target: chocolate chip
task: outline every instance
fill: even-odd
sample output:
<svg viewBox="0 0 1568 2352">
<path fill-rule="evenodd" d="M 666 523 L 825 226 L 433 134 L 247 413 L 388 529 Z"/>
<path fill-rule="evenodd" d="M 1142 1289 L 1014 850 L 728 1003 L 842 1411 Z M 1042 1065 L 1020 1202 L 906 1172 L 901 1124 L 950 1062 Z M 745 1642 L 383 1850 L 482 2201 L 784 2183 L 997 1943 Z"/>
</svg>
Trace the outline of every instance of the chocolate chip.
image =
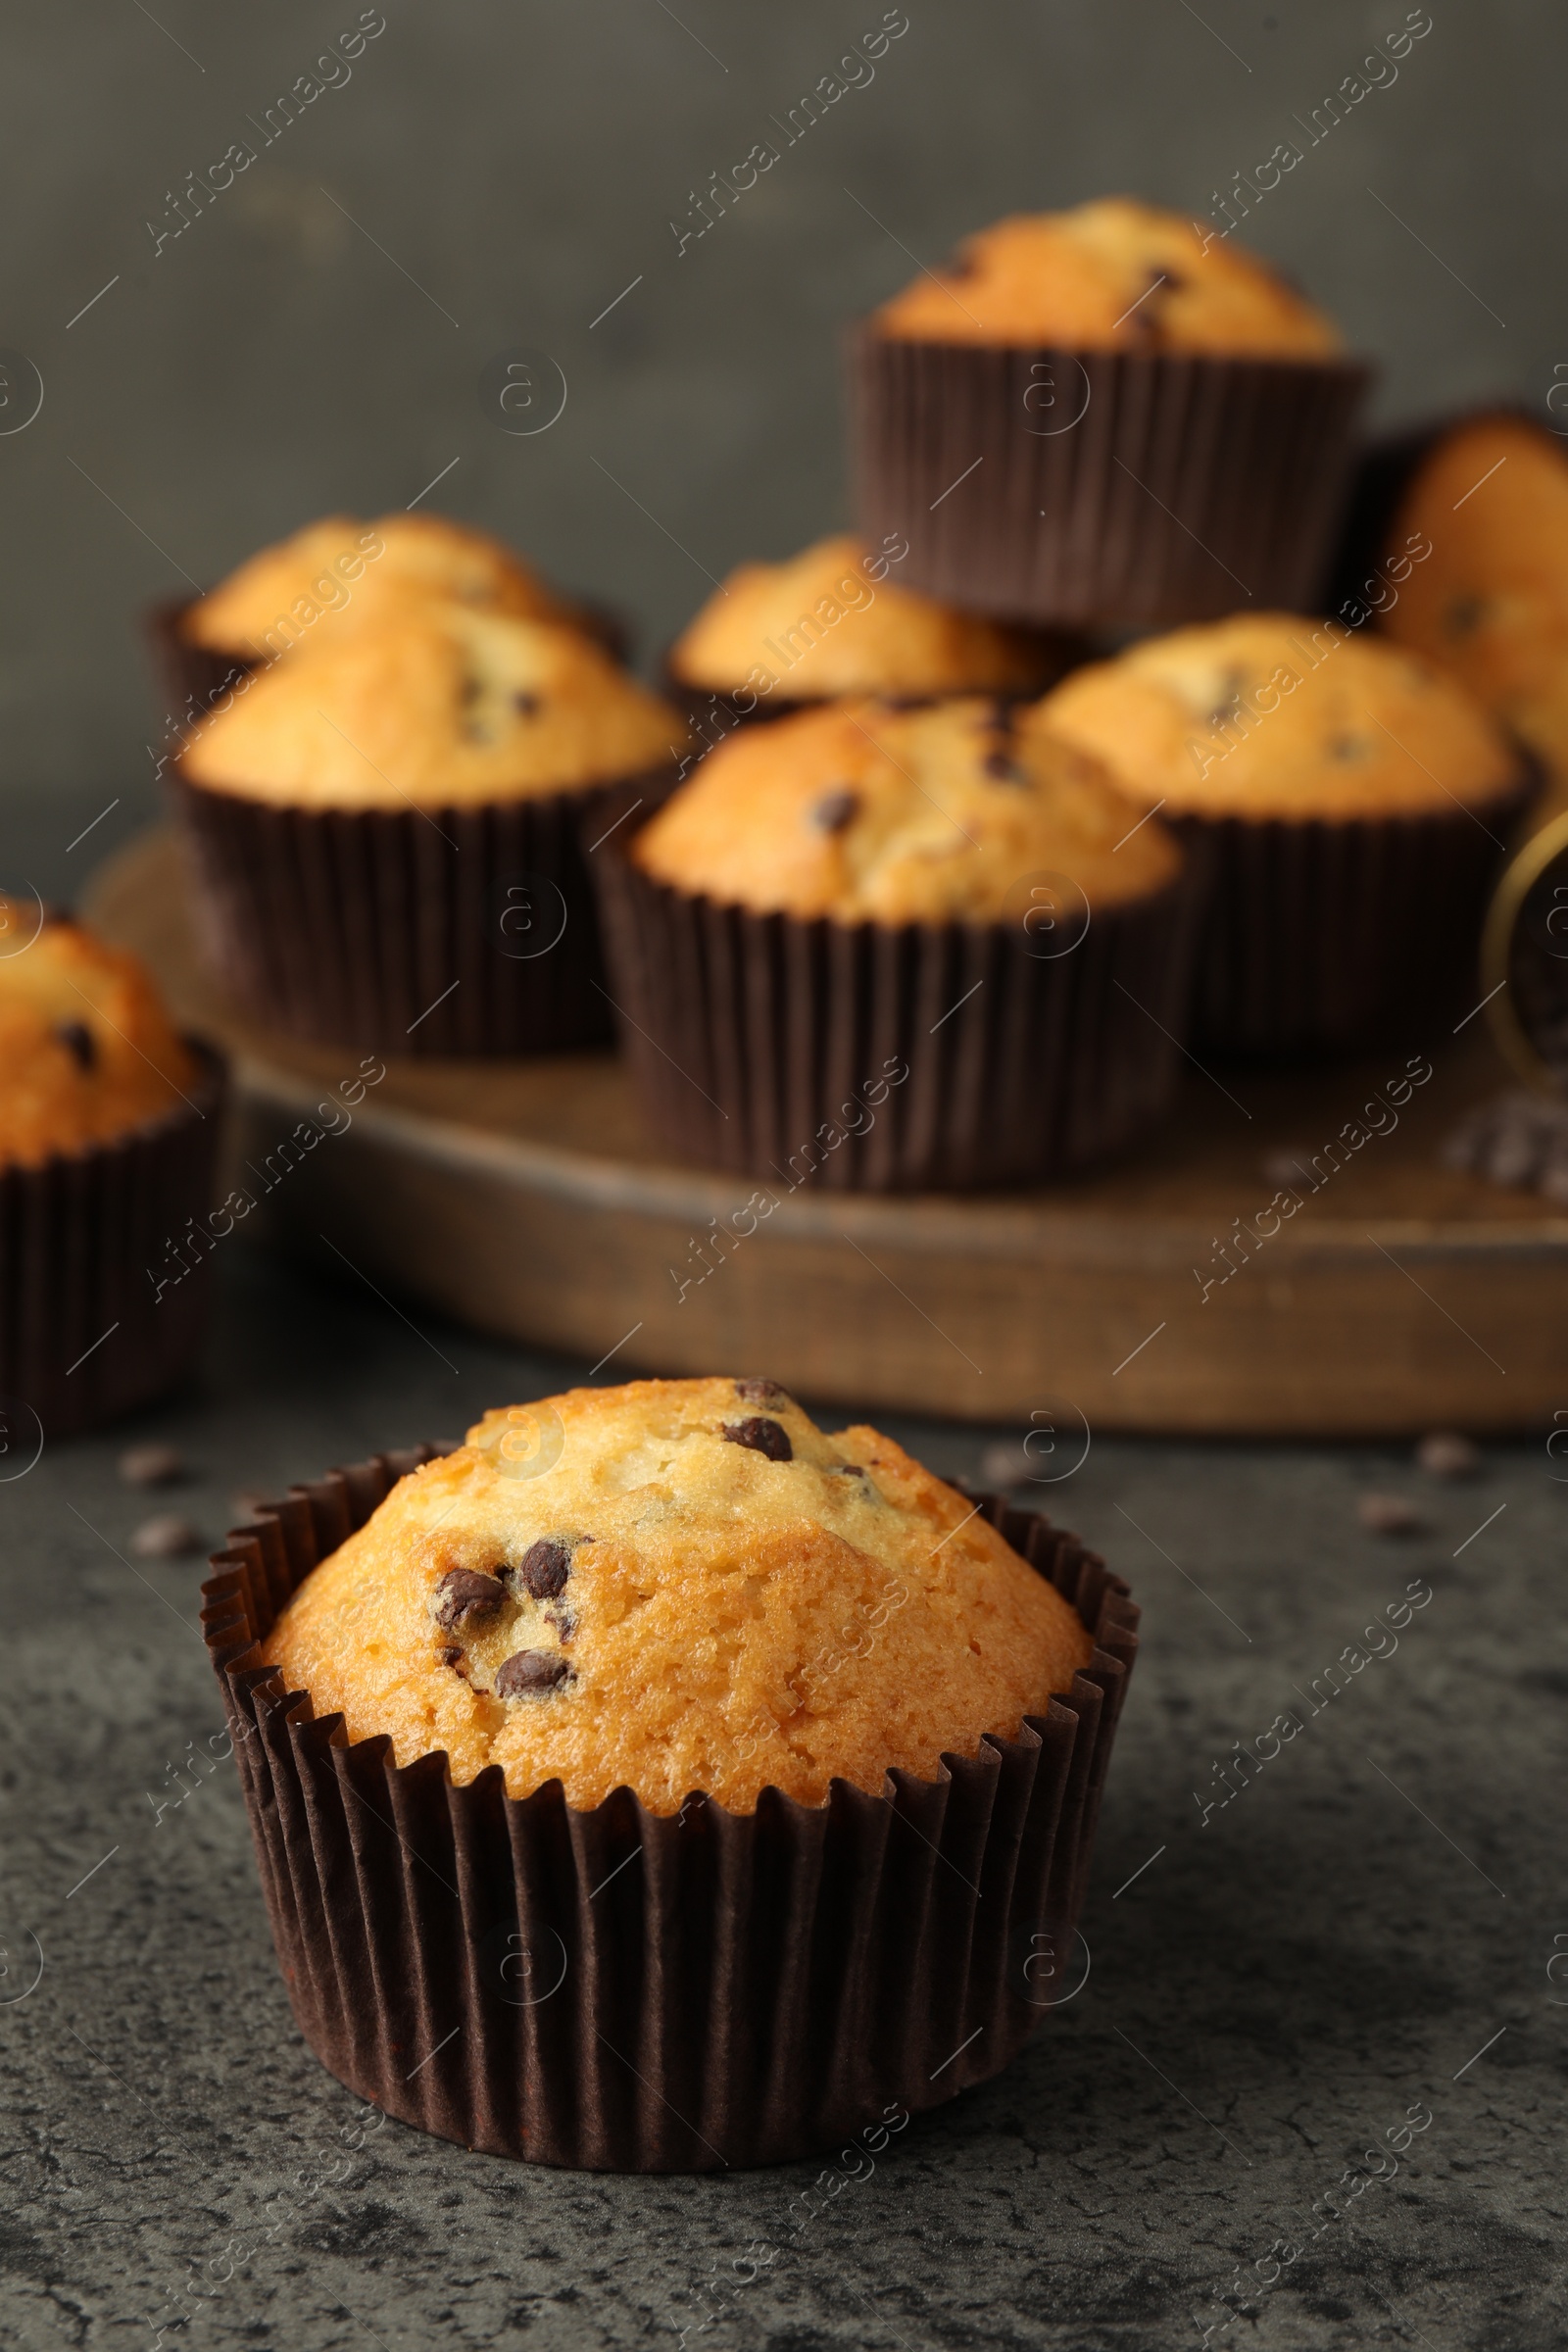
<svg viewBox="0 0 1568 2352">
<path fill-rule="evenodd" d="M 819 830 L 828 835 L 842 833 L 854 820 L 859 808 L 858 795 L 848 789 L 842 788 L 829 792 L 817 801 L 811 811 L 812 821 Z"/>
<path fill-rule="evenodd" d="M 558 1652 L 545 1650 L 520 1650 L 508 1657 L 497 1670 L 494 1686 L 496 1695 L 508 1699 L 546 1692 L 565 1681 L 575 1679 L 569 1662 Z"/>
<path fill-rule="evenodd" d="M 1403 1497 L 1385 1494 L 1372 1493 L 1361 1495 L 1357 1504 L 1357 1518 L 1364 1529 L 1381 1535 L 1396 1536 L 1414 1534 L 1422 1530 L 1424 1522 L 1416 1507 Z"/>
<path fill-rule="evenodd" d="M 572 1544 L 559 1539 L 540 1539 L 530 1545 L 514 1568 L 510 1571 L 510 1582 L 535 1599 L 548 1599 L 560 1593 L 565 1585 L 570 1572 Z"/>
<path fill-rule="evenodd" d="M 444 1644 L 437 1649 L 438 1661 L 454 1671 L 464 1672 L 463 1661 L 464 1653 L 460 1646 L 453 1644 Z"/>
<path fill-rule="evenodd" d="M 95 1040 L 87 1026 L 78 1019 L 56 1024 L 55 1035 L 72 1054 L 79 1070 L 84 1073 L 89 1072 L 96 1066 L 97 1054 Z"/>
<path fill-rule="evenodd" d="M 761 1416 L 751 1416 L 734 1425 L 723 1425 L 722 1434 L 726 1441 L 758 1451 L 773 1461 L 782 1463 L 793 1459 L 793 1448 L 788 1433 L 777 1421 Z"/>
<path fill-rule="evenodd" d="M 1026 785 L 1029 781 L 1027 773 L 1006 751 L 997 748 L 986 754 L 983 764 L 986 774 L 996 780 L 1016 785 Z"/>
<path fill-rule="evenodd" d="M 513 697 L 514 710 L 521 716 L 529 717 L 536 715 L 541 707 L 540 696 L 524 691 L 515 691 Z"/>
<path fill-rule="evenodd" d="M 459 1568 L 450 1571 L 441 1578 L 434 1591 L 436 1623 L 447 1631 L 494 1616 L 506 1600 L 505 1588 L 498 1579 L 482 1572 Z"/>
<path fill-rule="evenodd" d="M 149 1558 L 172 1558 L 198 1550 L 202 1544 L 200 1535 L 190 1522 L 176 1514 L 160 1514 L 142 1522 L 130 1536 L 130 1548 L 137 1556 Z"/>
<path fill-rule="evenodd" d="M 736 1381 L 734 1385 L 738 1396 L 749 1402 L 786 1406 L 793 1400 L 782 1385 L 770 1379 L 751 1378 Z"/>
<path fill-rule="evenodd" d="M 1329 749 L 1332 757 L 1340 760 L 1349 760 L 1363 756 L 1369 748 L 1365 740 L 1348 735 L 1339 735 L 1332 739 Z"/>
<path fill-rule="evenodd" d="M 1480 1451 L 1468 1438 L 1453 1432 L 1433 1432 L 1422 1438 L 1416 1449 L 1417 1464 L 1431 1476 L 1448 1480 L 1464 1479 L 1474 1475 L 1480 1466 Z"/>
<path fill-rule="evenodd" d="M 1449 635 L 1462 637 L 1472 632 L 1480 623 L 1486 609 L 1486 599 L 1474 594 L 1457 597 L 1449 602 L 1445 614 L 1446 628 Z"/>
<path fill-rule="evenodd" d="M 155 1487 L 174 1482 L 184 1476 L 185 1460 L 174 1446 L 165 1444 L 152 1443 L 128 1448 L 119 1456 L 118 1471 L 122 1481 L 136 1487 Z"/>
</svg>

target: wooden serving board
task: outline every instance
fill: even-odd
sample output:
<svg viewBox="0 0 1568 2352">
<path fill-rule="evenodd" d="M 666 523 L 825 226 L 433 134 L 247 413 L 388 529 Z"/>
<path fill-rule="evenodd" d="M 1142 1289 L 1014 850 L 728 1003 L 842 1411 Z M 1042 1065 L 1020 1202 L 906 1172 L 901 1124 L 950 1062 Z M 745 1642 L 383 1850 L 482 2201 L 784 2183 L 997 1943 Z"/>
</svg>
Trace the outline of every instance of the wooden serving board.
<svg viewBox="0 0 1568 2352">
<path fill-rule="evenodd" d="M 1480 1020 L 1452 1036 L 1409 1041 L 1436 1065 L 1388 1133 L 1366 1142 L 1259 1245 L 1279 1179 L 1265 1164 L 1284 1150 L 1309 1162 L 1404 1065 L 1403 1051 L 1308 1074 L 1192 1071 L 1175 1118 L 1133 1158 L 1088 1181 L 1009 1197 L 881 1199 L 770 1187 L 778 1205 L 756 1222 L 753 1184 L 668 1162 L 646 1138 L 621 1068 L 610 1054 L 509 1063 L 396 1062 L 354 1109 L 351 1127 L 324 1140 L 263 1196 L 247 1224 L 343 1270 L 322 1236 L 380 1289 L 492 1331 L 635 1371 L 767 1373 L 809 1397 L 1040 1427 L 1042 1465 L 1072 1463 L 1086 1432 L 1118 1429 L 1223 1435 L 1400 1435 L 1445 1425 L 1480 1432 L 1545 1426 L 1568 1401 L 1568 1218 L 1537 1198 L 1440 1168 L 1436 1147 L 1464 1108 L 1509 1082 Z M 231 1164 L 255 1163 L 356 1068 L 356 1051 L 311 1048 L 246 1027 L 224 1004 L 194 951 L 178 844 L 164 832 L 145 835 L 98 871 L 84 910 L 101 932 L 147 959 L 183 1023 L 218 1039 L 233 1055 L 239 1110 Z"/>
</svg>

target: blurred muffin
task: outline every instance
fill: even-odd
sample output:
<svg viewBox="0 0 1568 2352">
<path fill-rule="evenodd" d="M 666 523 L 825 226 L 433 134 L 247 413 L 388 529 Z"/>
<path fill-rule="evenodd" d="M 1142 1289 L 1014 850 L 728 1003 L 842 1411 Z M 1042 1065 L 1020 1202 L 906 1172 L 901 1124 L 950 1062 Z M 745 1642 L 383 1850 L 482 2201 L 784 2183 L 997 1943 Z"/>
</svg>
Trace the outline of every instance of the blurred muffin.
<svg viewBox="0 0 1568 2352">
<path fill-rule="evenodd" d="M 146 971 L 133 957 L 106 947 L 70 920 L 41 918 L 35 905 L 0 899 L 0 1167 L 36 1167 L 54 1155 L 82 1152 L 172 1111 L 198 1083 L 197 1062 L 172 1026 Z"/>
<path fill-rule="evenodd" d="M 375 628 L 351 637 L 302 645 L 290 661 L 258 677 L 225 709 L 209 715 L 180 760 L 183 777 L 216 792 L 302 808 L 443 808 L 583 789 L 664 762 L 685 739 L 680 717 L 585 638 L 570 630 L 431 603 L 385 613 Z"/>
<path fill-rule="evenodd" d="M 329 1473 L 232 1535 L 204 1592 L 203 1630 L 223 1690 L 282 1972 L 301 2030 L 331 2071 L 404 2122 L 499 2155 L 611 2171 L 672 2171 L 779 2162 L 858 2132 L 874 2151 L 906 2120 L 1007 2064 L 1060 1989 L 1086 1886 L 1100 1797 L 1136 1643 L 1137 1609 L 1102 1560 L 1038 1515 L 959 1495 L 869 1428 L 826 1436 L 769 1380 L 697 1379 L 574 1392 L 484 1415 L 458 1450 L 421 1447 Z"/>
<path fill-rule="evenodd" d="M 192 644 L 256 661 L 278 657 L 320 620 L 336 635 L 366 627 L 408 599 L 460 603 L 474 610 L 533 620 L 562 620 L 567 609 L 532 570 L 489 535 L 435 516 L 393 513 L 367 524 L 347 515 L 324 518 L 246 560 L 224 582 L 187 607 L 183 627 Z"/>
<path fill-rule="evenodd" d="M 1523 418 L 1498 416 L 1474 418 L 1437 436 L 1411 473 L 1377 560 L 1392 572 L 1398 591 L 1379 619 L 1388 636 L 1443 666 L 1539 756 L 1551 774 L 1556 799 L 1568 798 L 1568 461 L 1561 439 Z M 1408 550 L 1424 539 L 1431 553 L 1412 563 Z"/>
<path fill-rule="evenodd" d="M 907 532 L 909 584 L 961 606 L 1058 626 L 1124 625 L 1207 617 L 1235 606 L 1238 589 L 1260 604 L 1305 602 L 1318 588 L 1344 494 L 1354 416 L 1367 370 L 1347 359 L 1335 324 L 1259 258 L 1183 218 L 1128 199 L 1104 199 L 1060 214 L 1011 217 L 968 239 L 948 270 L 923 273 L 866 319 L 855 344 L 856 425 L 861 528 L 873 544 L 894 527 Z"/>
<path fill-rule="evenodd" d="M 1093 912 L 1156 895 L 1175 881 L 1182 855 L 1163 825 L 1148 825 L 1123 844 L 1130 820 L 1103 768 L 1053 733 L 1038 705 L 1020 713 L 998 702 L 964 697 L 908 710 L 870 701 L 837 703 L 712 757 L 636 836 L 629 853 L 635 865 L 667 885 L 759 911 L 886 924 L 1007 921 L 1018 877 L 1046 865 L 1071 875 Z"/>
<path fill-rule="evenodd" d="M 322 518 L 250 557 L 217 588 L 187 603 L 158 608 L 151 618 L 154 643 L 184 726 L 237 677 L 307 643 L 355 636 L 420 603 L 457 604 L 480 612 L 580 628 L 601 639 L 613 656 L 624 652 L 624 633 L 616 620 L 564 597 L 493 536 L 433 514 L 389 514 L 368 523 L 344 514 Z"/>
<path fill-rule="evenodd" d="M 781 564 L 746 564 L 733 570 L 673 645 L 667 659 L 667 677 L 698 717 L 717 708 L 736 719 L 783 715 L 807 703 L 850 695 L 924 698 L 963 693 L 1032 694 L 1041 692 L 1069 666 L 1077 652 L 1070 642 L 1012 628 L 933 601 L 889 580 L 890 555 L 847 535 L 821 540 Z"/>
<path fill-rule="evenodd" d="M 1292 359 L 1338 357 L 1344 343 L 1334 322 L 1259 258 L 1222 236 L 1203 236 L 1189 219 L 1132 200 L 1111 197 L 1056 214 L 1012 216 L 964 240 L 948 270 L 921 273 L 873 315 L 873 324 L 887 336 L 916 340 L 1145 351 L 1155 349 Z"/>
<path fill-rule="evenodd" d="M 399 1766 L 443 1749 L 458 1786 L 497 1763 L 515 1798 L 559 1778 L 570 1806 L 595 1807 L 624 1786 L 654 1814 L 671 1814 L 698 1788 L 734 1813 L 750 1812 L 766 1787 L 810 1806 L 824 1803 L 835 1776 L 876 1795 L 890 1768 L 933 1778 L 944 1753 L 974 1755 L 984 1735 L 1009 1739 L 1088 1663 L 1093 1642 L 1071 1608 L 960 1495 L 868 1427 L 827 1438 L 774 1383 L 711 1378 L 576 1390 L 545 1401 L 563 1430 L 559 1459 L 545 1475 L 515 1479 L 499 1449 L 513 1425 L 507 1411 L 490 1411 L 460 1449 L 403 1480 L 360 1532 L 313 1572 L 279 1618 L 267 1654 L 321 1713 L 342 1711 L 351 1740 L 389 1735 Z"/>
<path fill-rule="evenodd" d="M 661 1140 L 683 1154 L 765 1173 L 815 1150 L 811 1178 L 873 1189 L 958 1188 L 1036 1180 L 1118 1147 L 1159 1114 L 1171 1097 L 1190 953 L 1183 854 L 1159 822 L 1137 826 L 1102 769 L 1053 733 L 1038 711 L 973 697 L 910 709 L 873 701 L 836 703 L 732 738 L 710 754 L 662 810 L 597 867 L 625 1050 Z M 881 1078 L 881 1115 L 859 1125 L 850 1117 L 860 1088 Z"/>
<path fill-rule="evenodd" d="M 203 1335 L 207 1285 L 202 1246 L 179 1255 L 193 1218 L 209 1211 L 222 1076 L 218 1059 L 179 1039 L 141 964 L 34 904 L 0 897 L 0 1391 L 14 1451 L 27 1442 L 15 1408 L 35 1417 L 43 1436 L 64 1435 L 96 1425 L 158 1395 L 184 1371 Z"/>
<path fill-rule="evenodd" d="M 599 1041 L 609 1033 L 595 917 L 577 831 L 599 788 L 639 777 L 651 805 L 688 739 L 684 721 L 581 634 L 550 625 L 432 602 L 391 610 L 373 630 L 302 644 L 285 662 L 252 677 L 207 718 L 176 764 L 176 801 L 195 848 L 208 953 L 243 1010 L 300 1035 L 396 1053 L 497 1054 L 553 1051 Z"/>
<path fill-rule="evenodd" d="M 1102 760 L 1138 809 L 1154 808 L 1184 830 L 1214 877 L 1200 985 L 1200 1034 L 1215 1050 L 1299 1051 L 1368 1042 L 1392 1030 L 1419 1043 L 1432 1016 L 1470 985 L 1482 911 L 1507 825 L 1529 788 L 1516 752 L 1477 703 L 1428 662 L 1336 623 L 1272 612 L 1144 641 L 1063 682 L 1040 708 L 1060 734 Z"/>
</svg>

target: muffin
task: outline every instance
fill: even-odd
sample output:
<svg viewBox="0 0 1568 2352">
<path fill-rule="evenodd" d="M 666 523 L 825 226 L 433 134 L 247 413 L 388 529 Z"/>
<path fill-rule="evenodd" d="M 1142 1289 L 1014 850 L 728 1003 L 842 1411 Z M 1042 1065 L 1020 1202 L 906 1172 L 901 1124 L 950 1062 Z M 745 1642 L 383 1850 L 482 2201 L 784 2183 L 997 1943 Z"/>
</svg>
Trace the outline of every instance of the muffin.
<svg viewBox="0 0 1568 2352">
<path fill-rule="evenodd" d="M 1106 199 L 1058 214 L 1006 219 L 968 240 L 946 272 L 922 272 L 855 334 L 852 361 L 861 529 L 874 545 L 895 529 L 908 537 L 908 584 L 966 607 L 1054 625 L 1157 623 L 1215 616 L 1245 598 L 1260 605 L 1308 602 L 1318 589 L 1344 492 L 1353 423 L 1368 370 L 1346 358 L 1334 324 L 1254 255 L 1183 218 L 1126 199 Z"/>
<path fill-rule="evenodd" d="M 96 1425 L 156 1396 L 184 1372 L 202 1337 L 211 1236 L 188 1231 L 211 1207 L 222 1080 L 217 1056 L 177 1037 L 142 966 L 36 904 L 0 897 L 0 1409 L 5 1415 L 9 1471 L 31 1446 Z"/>
<path fill-rule="evenodd" d="M 1444 667 L 1536 754 L 1549 774 L 1555 799 L 1568 802 L 1568 456 L 1557 436 L 1520 416 L 1475 416 L 1433 438 L 1411 470 L 1374 562 L 1391 586 L 1380 602 L 1379 626 L 1393 639 Z"/>
<path fill-rule="evenodd" d="M 654 1133 L 675 1154 L 778 1180 L 876 1190 L 961 1189 L 1041 1181 L 1119 1149 L 1161 1115 L 1175 1091 L 1193 945 L 1192 893 L 1181 849 L 1159 821 L 1138 825 L 1101 768 L 1052 733 L 1036 708 L 964 697 L 910 710 L 881 701 L 843 701 L 730 737 L 646 825 L 617 832 L 595 865 L 624 1049 Z"/>
<path fill-rule="evenodd" d="M 1040 710 L 1062 736 L 1102 760 L 1139 810 L 1154 808 L 1186 837 L 1209 874 L 1212 892 L 1200 975 L 1197 1025 L 1201 1050 L 1256 1054 L 1331 1051 L 1391 1038 L 1416 1044 L 1473 983 L 1480 922 L 1509 826 L 1532 785 L 1515 748 L 1466 691 L 1419 658 L 1332 622 L 1277 613 L 1244 616 L 1137 643 L 1114 661 L 1083 668 L 1047 698 Z"/>
<path fill-rule="evenodd" d="M 683 701 L 705 745 L 749 719 L 785 715 L 808 704 L 855 694 L 922 699 L 964 693 L 1038 695 L 1081 656 L 1070 640 L 1005 627 L 979 615 L 959 612 L 894 583 L 889 570 L 907 551 L 898 537 L 873 553 L 850 535 L 821 540 L 783 564 L 746 564 L 733 570 L 673 645 L 665 662 L 669 688 Z"/>
<path fill-rule="evenodd" d="M 310 641 L 217 704 L 175 764 L 175 800 L 193 848 L 209 956 L 247 1016 L 297 1035 L 400 1054 L 517 1054 L 585 1045 L 609 1034 L 595 921 L 578 826 L 604 787 L 634 777 L 651 803 L 687 740 L 684 721 L 575 630 L 431 602 L 390 610 L 373 629 Z"/>
<path fill-rule="evenodd" d="M 380 1457 L 269 1508 L 215 1561 L 204 1624 L 230 1716 L 281 1963 L 303 2033 L 334 2073 L 407 2122 L 496 2153 L 619 2171 L 772 2163 L 947 2097 L 1005 2065 L 1064 1982 L 1109 1745 L 1134 1650 L 1136 1613 L 1100 1559 L 1037 1516 L 963 1497 L 868 1427 L 826 1436 L 774 1382 L 710 1378 L 588 1389 L 486 1414 L 456 1451 Z"/>
<path fill-rule="evenodd" d="M 158 607 L 151 617 L 155 645 L 182 728 L 237 678 L 318 636 L 343 637 L 372 627 L 410 602 L 455 602 L 484 612 L 581 628 L 608 638 L 610 652 L 623 650 L 618 625 L 560 595 L 499 540 L 433 514 L 393 512 L 369 523 L 344 514 L 321 518 L 248 559 L 218 587 L 188 602 Z"/>
</svg>

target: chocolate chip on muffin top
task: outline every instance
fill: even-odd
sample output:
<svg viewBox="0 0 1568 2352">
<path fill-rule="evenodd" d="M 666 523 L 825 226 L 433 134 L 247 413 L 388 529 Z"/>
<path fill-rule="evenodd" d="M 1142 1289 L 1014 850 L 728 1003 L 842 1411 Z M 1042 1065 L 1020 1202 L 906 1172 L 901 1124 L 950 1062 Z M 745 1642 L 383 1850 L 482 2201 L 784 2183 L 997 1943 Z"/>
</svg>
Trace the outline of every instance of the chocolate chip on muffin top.
<svg viewBox="0 0 1568 2352">
<path fill-rule="evenodd" d="M 559 1776 L 572 1805 L 591 1806 L 624 1784 L 655 1811 L 673 1812 L 697 1788 L 741 1811 L 769 1784 L 807 1803 L 824 1802 L 835 1775 L 876 1791 L 890 1766 L 931 1776 L 944 1750 L 972 1754 L 987 1732 L 1009 1737 L 1087 1662 L 1092 1644 L 1076 1615 L 961 1496 L 867 1427 L 828 1437 L 775 1383 L 712 1378 L 572 1391 L 530 1409 L 561 1432 L 535 1476 L 508 1475 L 493 1440 L 509 1414 L 488 1414 L 462 1447 L 403 1480 L 368 1523 L 307 1579 L 280 1617 L 268 1645 L 289 1688 L 309 1690 L 318 1714 L 341 1709 L 353 1740 L 388 1734 L 400 1764 L 442 1749 L 459 1783 L 497 1763 L 517 1797 Z"/>
</svg>

